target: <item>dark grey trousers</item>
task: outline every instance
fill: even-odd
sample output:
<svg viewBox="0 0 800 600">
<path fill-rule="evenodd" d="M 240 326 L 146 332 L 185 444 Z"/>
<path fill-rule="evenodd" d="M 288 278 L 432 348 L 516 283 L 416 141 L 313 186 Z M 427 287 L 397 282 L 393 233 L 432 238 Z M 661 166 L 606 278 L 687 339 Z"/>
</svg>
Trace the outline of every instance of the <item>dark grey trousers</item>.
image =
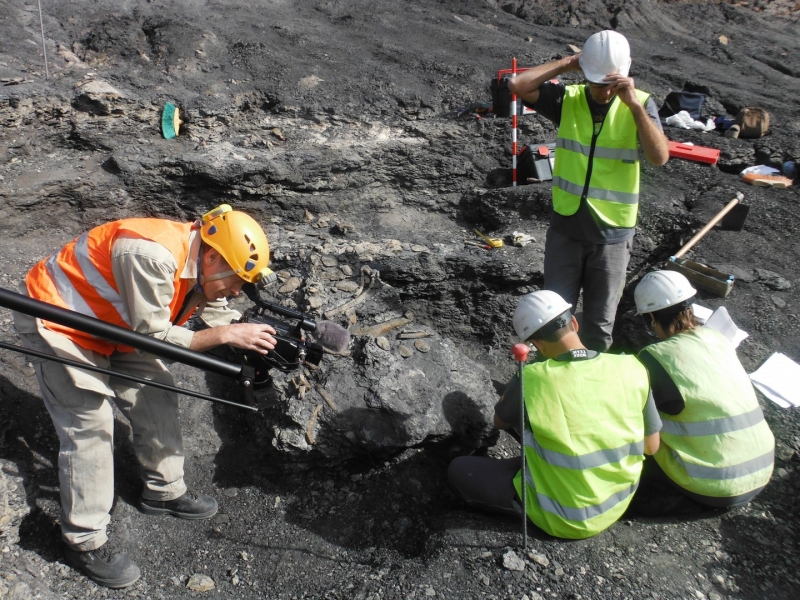
<svg viewBox="0 0 800 600">
<path fill-rule="evenodd" d="M 521 458 L 497 459 L 486 457 L 463 456 L 453 459 L 448 468 L 448 480 L 451 486 L 466 503 L 473 508 L 510 515 L 521 515 L 521 503 L 513 484 L 513 478 L 521 467 Z"/>
<path fill-rule="evenodd" d="M 583 316 L 581 324 L 580 338 L 587 348 L 601 352 L 608 350 L 612 342 L 612 333 L 618 304 L 624 288 L 627 267 L 631 254 L 632 240 L 609 245 L 589 244 L 569 239 L 551 228 L 547 231 L 544 263 L 545 289 L 556 292 L 575 308 L 582 288 L 583 291 Z"/>
</svg>

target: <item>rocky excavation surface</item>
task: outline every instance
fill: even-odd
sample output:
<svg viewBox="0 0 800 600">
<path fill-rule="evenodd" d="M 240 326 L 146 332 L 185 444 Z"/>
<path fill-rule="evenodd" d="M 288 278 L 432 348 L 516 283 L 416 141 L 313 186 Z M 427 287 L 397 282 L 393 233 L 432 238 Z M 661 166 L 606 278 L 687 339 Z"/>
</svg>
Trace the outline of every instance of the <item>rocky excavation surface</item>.
<svg viewBox="0 0 800 600">
<path fill-rule="evenodd" d="M 800 423 L 796 413 L 762 401 L 778 443 L 774 481 L 751 505 L 720 513 L 681 503 L 666 517 L 634 510 L 604 534 L 583 542 L 559 542 L 529 528 L 529 552 L 521 552 L 519 522 L 468 511 L 446 486 L 446 467 L 451 457 L 475 451 L 498 457 L 517 455 L 518 445 L 489 426 L 496 395 L 513 372 L 511 313 L 521 295 L 541 287 L 544 238 L 549 214 L 550 184 L 510 187 L 510 122 L 477 110 L 490 100 L 489 79 L 515 56 L 523 67 L 564 56 L 595 30 L 615 27 L 631 40 L 636 86 L 653 93 L 659 105 L 671 89 L 706 93 L 705 114 L 734 116 L 745 105 L 768 109 L 772 127 L 765 137 L 749 141 L 666 127 L 670 139 L 721 149 L 717 166 L 673 158 L 662 169 L 643 164 L 641 217 L 612 351 L 634 351 L 651 341 L 633 311 L 632 290 L 641 275 L 662 263 L 740 191 L 751 210 L 742 232 L 712 230 L 688 256 L 738 277 L 733 292 L 725 300 L 701 292 L 701 305 L 726 308 L 748 337 L 738 351 L 749 373 L 776 351 L 800 361 L 799 186 L 781 190 L 749 186 L 736 176 L 746 166 L 800 160 L 800 32 L 796 2 L 497 1 L 379 2 L 333 0 L 248 2 L 86 1 L 42 4 L 50 79 L 46 79 L 36 3 L 0 0 L 0 261 L 0 286 L 11 290 L 34 262 L 94 225 L 116 218 L 149 215 L 188 220 L 225 201 L 256 216 L 268 232 L 279 281 L 271 292 L 282 304 L 349 327 L 353 340 L 347 355 L 325 354 L 319 367 L 276 376 L 281 404 L 257 415 L 192 399 L 181 400 L 190 487 L 217 496 L 221 514 L 200 524 L 143 516 L 134 508 L 140 485 L 127 422 L 119 415 L 116 434 L 116 490 L 110 537 L 142 567 L 143 578 L 127 591 L 98 588 L 61 562 L 56 440 L 30 366 L 21 354 L 0 349 L 0 598 L 572 598 L 794 598 L 800 593 L 797 512 Z M 178 385 L 236 400 L 240 392 L 227 380 L 176 364 Z M 521 143 L 554 141 L 555 128 L 537 116 L 520 118 Z M 164 140 L 159 131 L 160 111 L 168 100 L 179 106 L 185 125 L 178 139 Z M 499 250 L 464 245 L 476 228 L 506 242 Z M 18 344 L 7 309 L 0 309 L 0 340 Z M 533 236 L 525 247 L 511 245 L 514 231 Z M 648 500 L 676 504 L 667 492 Z"/>
</svg>

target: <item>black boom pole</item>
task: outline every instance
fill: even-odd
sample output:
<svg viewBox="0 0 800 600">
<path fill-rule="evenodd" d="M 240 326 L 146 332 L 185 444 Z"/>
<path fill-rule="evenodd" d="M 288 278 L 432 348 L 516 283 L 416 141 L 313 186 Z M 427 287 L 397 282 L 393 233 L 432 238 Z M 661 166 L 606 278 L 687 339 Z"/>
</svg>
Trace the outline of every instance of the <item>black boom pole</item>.
<svg viewBox="0 0 800 600">
<path fill-rule="evenodd" d="M 210 372 L 236 379 L 240 379 L 243 373 L 243 366 L 166 342 L 72 311 L 65 309 L 4 289 L 0 287 L 0 305 L 18 312 L 73 328 L 110 341 L 128 346 L 171 360 Z"/>
</svg>

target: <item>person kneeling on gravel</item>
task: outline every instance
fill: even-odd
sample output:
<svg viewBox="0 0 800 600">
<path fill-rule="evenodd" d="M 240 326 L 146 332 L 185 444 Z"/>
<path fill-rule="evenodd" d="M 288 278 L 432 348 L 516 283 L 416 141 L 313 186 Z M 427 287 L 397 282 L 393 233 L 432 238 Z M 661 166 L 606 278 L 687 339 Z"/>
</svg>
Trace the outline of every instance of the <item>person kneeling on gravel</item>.
<svg viewBox="0 0 800 600">
<path fill-rule="evenodd" d="M 658 449 L 660 421 L 650 393 L 647 373 L 636 357 L 605 354 L 586 349 L 578 336 L 578 323 L 570 311 L 571 305 L 553 291 L 537 291 L 523 297 L 513 316 L 514 329 L 522 341 L 533 345 L 545 360 L 524 366 L 521 383 L 516 375 L 495 407 L 495 423 L 499 428 L 510 430 L 521 421 L 520 390 L 524 395 L 526 418 L 522 435 L 527 466 L 523 479 L 520 458 L 499 459 L 470 456 L 453 459 L 448 469 L 449 483 L 471 507 L 513 515 L 521 514 L 522 485 L 526 485 L 526 514 L 535 525 L 554 537 L 577 539 L 587 538 L 606 530 L 625 512 L 638 485 L 645 453 L 652 454 Z"/>
<path fill-rule="evenodd" d="M 682 494 L 704 505 L 721 508 L 742 505 L 754 498 L 767 484 L 773 471 L 775 440 L 765 420 L 750 379 L 738 359 L 735 348 L 724 335 L 709 327 L 695 325 L 692 303 L 696 291 L 684 275 L 671 271 L 655 271 L 644 276 L 635 289 L 634 296 L 636 308 L 661 341 L 646 347 L 639 354 L 639 358 L 649 372 L 654 400 L 662 421 L 661 446 L 646 467 L 660 469 Z"/>
<path fill-rule="evenodd" d="M 227 307 L 226 296 L 238 295 L 243 285 L 270 274 L 268 241 L 256 220 L 223 204 L 193 224 L 151 218 L 127 219 L 99 225 L 32 267 L 18 291 L 31 297 L 200 352 L 224 344 L 263 353 L 274 348 L 273 328 L 267 325 L 232 322 L 242 315 Z M 171 515 L 186 519 L 207 519 L 218 512 L 215 498 L 188 492 L 184 479 L 184 458 L 177 393 L 39 359 L 33 360 L 42 396 L 61 443 L 58 462 L 62 509 L 61 522 L 65 561 L 99 584 L 114 588 L 128 587 L 140 577 L 140 570 L 126 554 L 111 550 L 106 531 L 114 498 L 113 427 L 112 399 L 131 423 L 135 453 L 142 467 L 144 486 L 139 502 L 140 511 L 149 515 Z M 67 327 L 15 312 L 15 327 L 28 348 L 174 386 L 172 377 L 161 359 Z M 211 328 L 194 332 L 181 326 L 197 311 Z"/>
</svg>

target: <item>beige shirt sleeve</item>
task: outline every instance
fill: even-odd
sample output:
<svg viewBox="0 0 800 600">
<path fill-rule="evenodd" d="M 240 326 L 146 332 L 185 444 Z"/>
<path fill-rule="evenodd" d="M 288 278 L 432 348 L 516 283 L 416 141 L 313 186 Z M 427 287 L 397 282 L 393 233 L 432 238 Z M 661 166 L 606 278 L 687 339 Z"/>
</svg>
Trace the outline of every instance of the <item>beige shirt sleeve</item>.
<svg viewBox="0 0 800 600">
<path fill-rule="evenodd" d="M 201 303 L 196 315 L 208 326 L 214 327 L 222 325 L 227 325 L 239 320 L 242 316 L 240 312 L 234 309 L 229 306 L 226 299 Z"/>
<path fill-rule="evenodd" d="M 178 266 L 170 250 L 156 242 L 137 238 L 120 237 L 114 244 L 112 251 L 112 270 L 121 297 L 128 309 L 131 320 L 131 327 L 133 331 L 184 347 L 189 347 L 193 337 L 193 332 L 183 327 L 172 325 L 170 318 L 171 314 L 170 305 L 175 292 L 173 282 Z"/>
</svg>

